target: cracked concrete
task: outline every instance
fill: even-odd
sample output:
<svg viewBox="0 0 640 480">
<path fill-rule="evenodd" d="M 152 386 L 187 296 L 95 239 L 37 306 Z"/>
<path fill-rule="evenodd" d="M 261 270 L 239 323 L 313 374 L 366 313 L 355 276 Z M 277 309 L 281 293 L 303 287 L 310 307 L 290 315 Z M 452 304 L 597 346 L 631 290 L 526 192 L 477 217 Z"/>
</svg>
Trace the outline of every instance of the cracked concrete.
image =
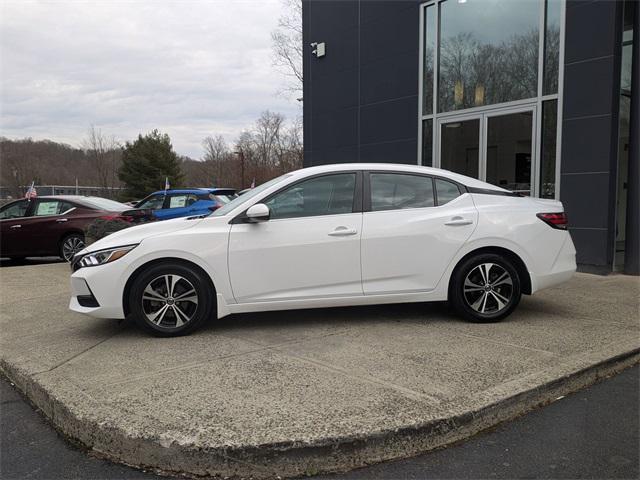
<svg viewBox="0 0 640 480">
<path fill-rule="evenodd" d="M 636 362 L 640 346 L 639 279 L 616 275 L 605 277 L 580 274 L 562 287 L 524 298 L 518 310 L 501 324 L 480 325 L 463 323 L 442 305 L 397 305 L 236 315 L 210 324 L 191 336 L 171 339 L 151 338 L 128 323 L 91 319 L 68 311 L 68 267 L 63 264 L 2 268 L 0 367 L 62 432 L 96 451 L 123 463 L 197 475 L 271 477 L 340 470 L 413 454 L 463 438 Z"/>
</svg>

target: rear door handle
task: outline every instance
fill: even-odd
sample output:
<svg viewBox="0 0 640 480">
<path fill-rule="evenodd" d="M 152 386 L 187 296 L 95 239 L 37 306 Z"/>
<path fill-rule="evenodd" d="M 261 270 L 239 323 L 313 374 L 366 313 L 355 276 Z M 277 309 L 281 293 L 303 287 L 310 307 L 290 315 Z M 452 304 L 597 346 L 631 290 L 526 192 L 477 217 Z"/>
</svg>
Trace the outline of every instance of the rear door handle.
<svg viewBox="0 0 640 480">
<path fill-rule="evenodd" d="M 460 226 L 469 225 L 473 223 L 473 221 L 462 217 L 457 216 L 452 218 L 450 218 L 452 219 L 444 224 L 447 226 Z"/>
<path fill-rule="evenodd" d="M 59 223 L 67 222 L 69 220 L 65 218 L 61 218 L 63 219 L 57 219 L 56 222 Z"/>
<path fill-rule="evenodd" d="M 21 225 L 19 224 L 15 225 L 13 225 L 9 228 L 14 229 L 21 228 Z"/>
<path fill-rule="evenodd" d="M 348 228 L 343 226 L 340 226 L 335 228 L 336 229 L 331 232 L 327 234 L 330 236 L 349 236 L 357 234 L 357 230 Z"/>
</svg>

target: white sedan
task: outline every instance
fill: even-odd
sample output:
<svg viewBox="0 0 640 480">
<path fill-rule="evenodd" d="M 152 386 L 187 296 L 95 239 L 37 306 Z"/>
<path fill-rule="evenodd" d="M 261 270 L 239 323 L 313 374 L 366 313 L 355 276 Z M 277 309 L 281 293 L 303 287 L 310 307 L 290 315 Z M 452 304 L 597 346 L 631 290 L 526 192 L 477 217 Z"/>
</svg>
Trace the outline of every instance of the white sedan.
<svg viewBox="0 0 640 480">
<path fill-rule="evenodd" d="M 120 319 L 130 316 L 140 325 L 158 336 L 187 334 L 211 318 L 220 318 L 234 313 L 306 308 L 448 300 L 463 318 L 476 322 L 500 321 L 514 310 L 522 296 L 567 281 L 576 270 L 575 253 L 561 202 L 523 197 L 487 183 L 439 169 L 395 164 L 340 164 L 302 169 L 272 180 L 239 197 L 209 215 L 177 219 L 129 228 L 110 235 L 78 253 L 72 262 L 70 309 L 96 317 Z"/>
</svg>

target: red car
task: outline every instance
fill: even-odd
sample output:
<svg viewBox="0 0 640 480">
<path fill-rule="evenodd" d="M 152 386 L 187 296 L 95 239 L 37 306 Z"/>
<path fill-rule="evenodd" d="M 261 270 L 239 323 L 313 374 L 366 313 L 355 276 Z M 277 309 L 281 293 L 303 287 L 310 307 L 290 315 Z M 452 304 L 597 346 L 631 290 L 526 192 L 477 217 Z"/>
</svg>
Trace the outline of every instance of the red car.
<svg viewBox="0 0 640 480">
<path fill-rule="evenodd" d="M 84 247 L 84 228 L 97 218 L 111 219 L 119 218 L 129 222 L 133 219 L 122 214 L 131 208 L 118 202 L 98 197 L 68 196 L 44 196 L 29 200 L 23 199 L 12 202 L 0 207 L 0 256 L 20 259 L 29 256 L 59 256 L 68 261 L 72 259 L 74 254 Z"/>
</svg>

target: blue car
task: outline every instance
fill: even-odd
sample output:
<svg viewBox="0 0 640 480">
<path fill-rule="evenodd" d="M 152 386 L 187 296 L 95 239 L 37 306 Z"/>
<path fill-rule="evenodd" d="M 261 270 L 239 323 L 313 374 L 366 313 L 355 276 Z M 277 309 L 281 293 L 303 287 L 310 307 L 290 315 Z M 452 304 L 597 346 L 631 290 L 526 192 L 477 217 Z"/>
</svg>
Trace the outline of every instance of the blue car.
<svg viewBox="0 0 640 480">
<path fill-rule="evenodd" d="M 151 194 L 136 204 L 134 208 L 142 212 L 148 212 L 146 216 L 148 220 L 163 220 L 181 217 L 209 214 L 213 210 L 219 208 L 233 199 L 237 196 L 236 190 L 227 188 L 194 188 L 192 189 L 175 189 L 158 191 Z"/>
</svg>

